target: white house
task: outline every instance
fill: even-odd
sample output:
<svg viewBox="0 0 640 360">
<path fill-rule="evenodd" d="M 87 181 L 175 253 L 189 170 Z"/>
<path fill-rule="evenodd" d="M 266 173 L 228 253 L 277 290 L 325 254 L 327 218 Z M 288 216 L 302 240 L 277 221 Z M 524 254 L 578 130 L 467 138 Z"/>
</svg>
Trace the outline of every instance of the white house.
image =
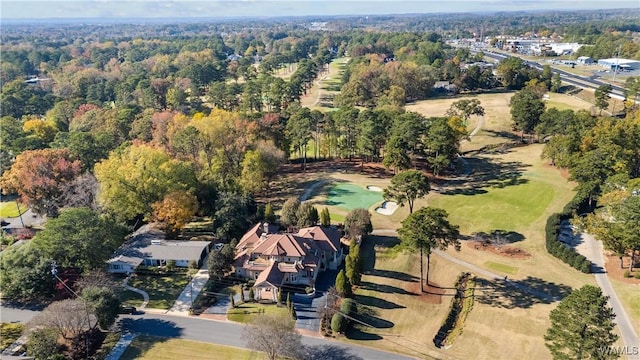
<svg viewBox="0 0 640 360">
<path fill-rule="evenodd" d="M 145 225 L 131 235 L 129 239 L 118 249 L 114 253 L 113 257 L 107 261 L 109 265 L 108 271 L 112 273 L 132 273 L 139 265 L 152 266 L 161 266 L 165 265 L 170 261 L 174 261 L 176 267 L 188 267 L 193 261 L 199 268 L 210 250 L 211 241 L 189 241 L 165 240 L 162 232 L 149 225 Z"/>
</svg>

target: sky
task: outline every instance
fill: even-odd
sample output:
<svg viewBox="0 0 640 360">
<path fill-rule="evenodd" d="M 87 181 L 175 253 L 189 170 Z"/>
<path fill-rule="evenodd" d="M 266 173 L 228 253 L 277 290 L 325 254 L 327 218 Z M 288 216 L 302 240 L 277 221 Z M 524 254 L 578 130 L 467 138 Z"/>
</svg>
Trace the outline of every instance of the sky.
<svg viewBox="0 0 640 360">
<path fill-rule="evenodd" d="M 640 9 L 640 0 L 444 0 L 413 0 L 409 1 L 377 0 L 230 0 L 203 0 L 199 1 L 185 0 L 134 0 L 130 1 L 116 0 L 0 0 L 0 19 L 94 18 L 184 18 L 205 17 L 209 18 L 228 17 L 270 17 L 324 15 L 363 15 L 421 13 L 486 12 L 532 10 L 559 10 L 627 8 Z"/>
</svg>

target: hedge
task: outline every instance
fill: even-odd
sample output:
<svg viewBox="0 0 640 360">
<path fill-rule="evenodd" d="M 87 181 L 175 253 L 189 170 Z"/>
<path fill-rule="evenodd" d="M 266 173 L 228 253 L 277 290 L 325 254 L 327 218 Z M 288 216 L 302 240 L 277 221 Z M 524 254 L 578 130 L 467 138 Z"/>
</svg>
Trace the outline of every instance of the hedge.
<svg viewBox="0 0 640 360">
<path fill-rule="evenodd" d="M 566 205 L 561 213 L 554 213 L 548 218 L 545 229 L 546 247 L 547 251 L 552 255 L 563 261 L 574 268 L 584 273 L 591 273 L 591 262 L 582 255 L 578 253 L 572 248 L 566 246 L 557 239 L 560 232 L 560 225 L 563 220 L 570 219 L 575 212 L 582 212 L 589 210 L 588 199 L 580 194 L 576 194 L 576 196 Z"/>
</svg>

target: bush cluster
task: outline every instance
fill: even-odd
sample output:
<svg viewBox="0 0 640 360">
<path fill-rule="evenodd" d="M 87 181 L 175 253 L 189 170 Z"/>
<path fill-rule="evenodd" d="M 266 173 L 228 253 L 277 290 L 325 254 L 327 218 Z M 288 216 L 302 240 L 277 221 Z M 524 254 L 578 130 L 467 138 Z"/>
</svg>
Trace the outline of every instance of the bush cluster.
<svg viewBox="0 0 640 360">
<path fill-rule="evenodd" d="M 560 231 L 560 225 L 562 221 L 571 218 L 574 212 L 585 210 L 587 206 L 588 199 L 577 194 L 571 202 L 567 204 L 561 213 L 554 213 L 548 218 L 545 229 L 546 247 L 547 251 L 552 255 L 563 261 L 574 268 L 584 273 L 591 273 L 591 262 L 585 257 L 577 252 L 572 248 L 565 246 L 558 238 Z"/>
</svg>

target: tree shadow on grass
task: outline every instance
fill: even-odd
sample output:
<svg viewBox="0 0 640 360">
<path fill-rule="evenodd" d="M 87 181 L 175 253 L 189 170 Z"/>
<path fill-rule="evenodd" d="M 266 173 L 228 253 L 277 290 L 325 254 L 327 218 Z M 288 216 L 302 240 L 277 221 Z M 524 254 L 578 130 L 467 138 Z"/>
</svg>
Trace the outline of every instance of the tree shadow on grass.
<svg viewBox="0 0 640 360">
<path fill-rule="evenodd" d="M 390 249 L 400 243 L 397 237 L 388 236 L 370 235 L 361 243 L 361 251 L 362 267 L 363 273 L 367 273 L 374 271 L 376 259 L 376 247 L 381 248 Z"/>
<path fill-rule="evenodd" d="M 360 287 L 366 290 L 376 291 L 386 293 L 392 293 L 406 295 L 416 295 L 415 293 L 409 292 L 404 289 L 394 286 L 383 284 L 378 284 L 370 282 L 361 282 Z"/>
<path fill-rule="evenodd" d="M 482 279 L 477 279 L 475 295 L 476 300 L 484 304 L 508 309 L 515 308 L 529 308 L 534 305 L 539 304 L 549 304 L 560 301 L 572 291 L 571 287 L 562 284 L 558 284 L 535 277 L 530 276 L 521 280 L 512 280 L 494 279 L 490 280 Z"/>
<path fill-rule="evenodd" d="M 316 345 L 314 346 L 306 346 L 304 359 L 311 360 L 364 360 L 364 359 L 356 355 L 351 354 L 349 349 L 345 348 L 335 345 Z"/>
<path fill-rule="evenodd" d="M 395 271 L 389 270 L 380 270 L 374 269 L 370 271 L 365 273 L 369 275 L 389 278 L 403 281 L 412 282 L 419 281 L 418 277 L 402 272 Z"/>
<path fill-rule="evenodd" d="M 354 326 L 349 329 L 345 334 L 348 339 L 355 340 L 372 341 L 377 340 L 381 340 L 382 336 L 374 333 L 370 333 L 365 331 L 365 327 L 358 325 L 359 326 Z"/>
<path fill-rule="evenodd" d="M 522 178 L 523 172 L 529 165 L 519 162 L 507 162 L 487 157 L 475 157 L 467 159 L 472 169 L 472 173 L 468 176 L 452 179 L 441 184 L 440 193 L 446 195 L 455 195 L 459 194 L 466 195 L 474 195 L 486 193 L 488 192 L 487 188 L 502 188 L 524 184 L 528 182 L 528 179 Z"/>
<path fill-rule="evenodd" d="M 359 303 L 371 307 L 376 307 L 382 309 L 399 309 L 406 308 L 405 306 L 397 304 L 393 302 L 387 301 L 387 300 L 366 295 L 355 295 L 355 300 Z"/>
</svg>

